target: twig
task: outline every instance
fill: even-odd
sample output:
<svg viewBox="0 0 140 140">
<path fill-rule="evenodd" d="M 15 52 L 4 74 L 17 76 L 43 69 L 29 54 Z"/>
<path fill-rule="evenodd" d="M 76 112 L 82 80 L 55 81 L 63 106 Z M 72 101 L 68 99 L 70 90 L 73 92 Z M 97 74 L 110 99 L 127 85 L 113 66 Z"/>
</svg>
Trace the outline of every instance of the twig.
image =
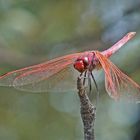
<svg viewBox="0 0 140 140">
<path fill-rule="evenodd" d="M 95 140 L 94 127 L 95 122 L 96 110 L 95 106 L 91 103 L 87 94 L 85 87 L 83 86 L 83 82 L 81 77 L 78 77 L 77 80 L 77 84 L 78 94 L 80 99 L 81 105 L 81 117 L 83 122 L 84 128 L 84 140 Z"/>
</svg>

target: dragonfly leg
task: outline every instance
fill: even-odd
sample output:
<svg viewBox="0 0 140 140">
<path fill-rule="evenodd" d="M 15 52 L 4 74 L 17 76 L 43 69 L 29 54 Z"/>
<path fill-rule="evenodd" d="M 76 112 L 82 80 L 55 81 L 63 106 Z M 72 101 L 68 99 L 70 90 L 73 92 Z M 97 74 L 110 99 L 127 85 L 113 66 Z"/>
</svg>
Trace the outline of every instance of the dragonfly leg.
<svg viewBox="0 0 140 140">
<path fill-rule="evenodd" d="M 92 88 L 91 83 L 91 77 L 90 79 L 91 72 L 88 71 L 88 81 L 89 91 L 89 95 L 91 95 Z"/>
<path fill-rule="evenodd" d="M 84 71 L 86 72 L 80 74 L 80 78 L 84 79 L 82 81 L 82 83 L 84 88 L 89 90 L 88 91 L 89 97 L 91 94 L 92 89 L 91 78 L 91 72 L 87 70 L 88 71 Z"/>
<path fill-rule="evenodd" d="M 91 76 L 95 85 L 96 90 L 97 94 L 96 99 L 96 104 L 97 104 L 99 96 L 99 91 L 98 86 L 94 77 L 93 73 L 91 71 Z"/>
<path fill-rule="evenodd" d="M 85 90 L 86 78 L 87 80 L 86 76 L 87 72 L 83 72 L 85 73 L 80 73 L 80 75 L 77 80 L 77 88 L 79 91 L 79 95 L 82 96 L 83 96 L 84 93 L 85 95 Z M 83 77 L 83 75 L 84 75 L 84 76 Z"/>
<path fill-rule="evenodd" d="M 85 71 L 84 74 L 83 85 L 85 86 L 86 81 L 87 77 L 86 74 L 87 76 L 87 71 Z"/>
</svg>

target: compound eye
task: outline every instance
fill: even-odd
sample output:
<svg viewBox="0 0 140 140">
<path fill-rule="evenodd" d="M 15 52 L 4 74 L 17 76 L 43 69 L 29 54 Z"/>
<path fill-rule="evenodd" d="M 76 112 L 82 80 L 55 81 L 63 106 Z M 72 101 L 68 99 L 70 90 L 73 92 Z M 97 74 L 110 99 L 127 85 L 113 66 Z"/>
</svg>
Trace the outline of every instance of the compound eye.
<svg viewBox="0 0 140 140">
<path fill-rule="evenodd" d="M 82 60 L 77 60 L 74 64 L 74 68 L 80 72 L 81 72 L 81 73 L 85 71 L 85 67 L 84 64 Z"/>
<path fill-rule="evenodd" d="M 83 60 L 84 65 L 87 66 L 89 65 L 89 61 L 87 57 L 86 56 Z"/>
</svg>

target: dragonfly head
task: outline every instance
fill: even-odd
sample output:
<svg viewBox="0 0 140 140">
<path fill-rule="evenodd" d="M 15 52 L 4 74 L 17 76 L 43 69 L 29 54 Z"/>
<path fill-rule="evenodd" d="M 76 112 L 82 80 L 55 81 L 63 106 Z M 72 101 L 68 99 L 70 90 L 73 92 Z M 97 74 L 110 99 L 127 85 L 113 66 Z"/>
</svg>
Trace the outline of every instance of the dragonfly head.
<svg viewBox="0 0 140 140">
<path fill-rule="evenodd" d="M 77 59 L 74 64 L 74 68 L 80 72 L 81 73 L 82 73 L 87 69 L 89 65 L 89 61 L 88 57 L 84 56 L 82 57 Z"/>
</svg>

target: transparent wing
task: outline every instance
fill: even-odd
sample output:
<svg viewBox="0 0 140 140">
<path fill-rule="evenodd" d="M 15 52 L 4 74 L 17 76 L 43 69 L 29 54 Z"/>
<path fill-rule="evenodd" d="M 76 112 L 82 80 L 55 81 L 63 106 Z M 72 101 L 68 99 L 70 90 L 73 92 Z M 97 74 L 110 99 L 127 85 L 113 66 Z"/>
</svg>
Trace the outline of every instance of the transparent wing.
<svg viewBox="0 0 140 140">
<path fill-rule="evenodd" d="M 116 100 L 126 100 L 130 102 L 136 102 L 136 103 L 140 101 L 140 86 L 130 78 L 122 72 L 120 71 L 118 67 L 113 64 L 112 62 L 99 52 L 97 51 L 95 51 L 96 56 L 100 63 L 105 73 L 105 83 L 106 91 L 108 92 L 109 96 L 115 99 Z"/>
<path fill-rule="evenodd" d="M 27 84 L 23 84 L 23 85 L 17 83 L 25 83 L 26 81 L 31 75 L 29 75 L 25 77 L 18 77 L 14 80 L 13 84 L 15 88 L 20 90 L 34 92 L 59 92 L 72 91 L 76 90 L 76 80 L 78 75 L 72 65 L 69 65 L 64 68 L 58 71 L 58 69 L 51 75 L 45 77 L 45 75 L 42 79 L 32 82 L 31 82 Z M 35 76 L 35 74 L 39 75 L 36 73 L 35 73 L 31 76 Z"/>
<path fill-rule="evenodd" d="M 67 79 L 72 77 L 72 68 L 69 67 L 74 61 L 81 53 L 74 53 L 76 54 L 72 54 L 57 58 L 41 64 L 36 65 L 21 69 L 10 72 L 0 77 L 0 85 L 7 86 L 12 86 L 18 89 L 30 91 L 35 92 L 39 92 L 50 91 L 52 87 L 52 90 L 57 88 L 59 86 L 57 85 L 62 85 L 63 82 L 65 86 L 62 86 L 66 89 L 67 87 L 67 90 L 70 89 L 72 85 L 70 83 L 66 85 L 67 82 L 65 81 L 64 83 L 64 80 L 71 81 L 73 80 Z M 69 88 L 68 87 L 69 84 Z"/>
</svg>

